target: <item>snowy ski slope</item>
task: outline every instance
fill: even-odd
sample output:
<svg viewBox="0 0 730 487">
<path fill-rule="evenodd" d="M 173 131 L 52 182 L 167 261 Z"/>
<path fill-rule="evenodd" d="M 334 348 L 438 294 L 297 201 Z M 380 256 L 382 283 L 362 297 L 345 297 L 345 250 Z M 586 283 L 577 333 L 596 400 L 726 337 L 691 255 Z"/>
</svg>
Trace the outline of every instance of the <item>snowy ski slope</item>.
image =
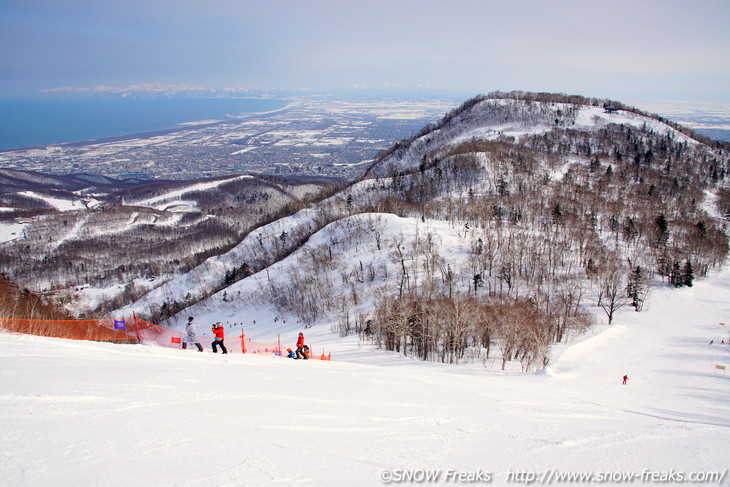
<svg viewBox="0 0 730 487">
<path fill-rule="evenodd" d="M 589 476 L 572 485 L 649 485 L 690 478 L 705 480 L 691 485 L 728 485 L 730 434 L 730 375 L 715 366 L 730 366 L 728 339 L 730 323 L 730 269 L 726 268 L 689 288 L 656 290 L 644 313 L 620 310 L 613 326 L 600 328 L 556 356 L 545 372 L 526 375 L 488 371 L 480 365 L 454 366 L 415 362 L 359 344 L 356 338 L 341 340 L 322 326 L 303 330 L 315 346 L 332 350 L 332 362 L 302 361 L 251 355 L 220 355 L 141 346 L 122 346 L 0 334 L 1 371 L 0 380 L 0 484 L 18 486 L 344 486 L 378 486 L 385 480 L 432 477 L 420 485 L 469 485 L 560 484 L 564 474 Z M 290 322 L 282 337 L 285 345 L 295 340 L 298 327 Z M 629 375 L 629 384 L 621 385 L 622 375 Z"/>
</svg>

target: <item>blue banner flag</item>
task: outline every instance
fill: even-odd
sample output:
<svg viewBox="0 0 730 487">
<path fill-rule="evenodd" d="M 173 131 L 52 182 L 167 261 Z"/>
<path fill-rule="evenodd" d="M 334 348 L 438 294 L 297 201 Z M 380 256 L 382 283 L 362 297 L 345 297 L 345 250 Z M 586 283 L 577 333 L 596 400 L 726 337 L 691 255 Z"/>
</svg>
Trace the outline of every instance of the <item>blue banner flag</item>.
<svg viewBox="0 0 730 487">
<path fill-rule="evenodd" d="M 124 320 L 114 320 L 114 329 L 126 329 L 126 325 Z"/>
</svg>

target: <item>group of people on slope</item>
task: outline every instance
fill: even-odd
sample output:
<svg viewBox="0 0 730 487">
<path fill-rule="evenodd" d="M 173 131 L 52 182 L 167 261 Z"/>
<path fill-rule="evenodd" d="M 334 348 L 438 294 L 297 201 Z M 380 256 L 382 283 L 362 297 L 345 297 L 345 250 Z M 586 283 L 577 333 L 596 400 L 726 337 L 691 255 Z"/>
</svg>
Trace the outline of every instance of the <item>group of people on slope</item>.
<svg viewBox="0 0 730 487">
<path fill-rule="evenodd" d="M 186 349 L 188 343 L 194 344 L 198 349 L 199 352 L 203 352 L 204 350 L 197 337 L 198 333 L 198 328 L 193 317 L 189 317 L 186 327 L 187 336 L 182 340 L 182 349 Z M 224 327 L 220 321 L 211 326 L 215 338 L 212 343 L 213 352 L 217 354 L 217 348 L 220 347 L 223 354 L 228 354 L 227 350 L 224 344 Z M 291 348 L 287 350 L 288 354 L 288 358 L 305 359 L 309 359 L 309 348 L 305 343 L 305 339 L 303 333 L 299 333 L 296 345 L 296 352 L 293 352 Z"/>
<path fill-rule="evenodd" d="M 309 358 L 309 347 L 305 343 L 305 339 L 303 333 L 299 333 L 296 345 L 296 353 L 291 348 L 287 349 L 288 355 L 286 357 L 296 359 L 305 359 L 305 360 Z"/>
<path fill-rule="evenodd" d="M 204 350 L 197 337 L 198 332 L 198 328 L 194 321 L 194 317 L 189 317 L 186 327 L 187 336 L 184 339 L 182 343 L 182 349 L 186 349 L 188 343 L 195 344 L 198 349 L 198 351 L 203 352 Z M 211 328 L 215 338 L 212 343 L 212 348 L 214 353 L 217 353 L 217 348 L 220 347 L 223 354 L 228 354 L 227 350 L 224 344 L 224 331 L 225 329 L 221 322 L 216 322 Z"/>
</svg>

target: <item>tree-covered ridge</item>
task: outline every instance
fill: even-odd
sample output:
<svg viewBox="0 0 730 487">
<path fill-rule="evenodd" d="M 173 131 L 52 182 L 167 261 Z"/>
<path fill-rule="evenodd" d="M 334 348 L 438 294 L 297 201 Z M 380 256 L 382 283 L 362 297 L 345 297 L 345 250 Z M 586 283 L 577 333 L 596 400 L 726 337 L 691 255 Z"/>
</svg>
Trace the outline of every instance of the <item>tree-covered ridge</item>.
<svg viewBox="0 0 730 487">
<path fill-rule="evenodd" d="M 504 92 L 495 91 L 485 95 L 478 95 L 466 101 L 462 105 L 446 114 L 442 119 L 426 126 L 410 138 L 399 141 L 388 149 L 381 152 L 371 167 L 371 171 L 377 172 L 388 159 L 395 154 L 402 156 L 411 145 L 425 139 L 428 143 L 435 134 L 450 125 L 455 126 L 456 133 L 469 126 L 493 126 L 515 121 L 530 127 L 541 123 L 552 124 L 556 126 L 569 127 L 575 123 L 575 115 L 581 107 L 609 108 L 635 114 L 660 123 L 694 140 L 716 149 L 728 151 L 728 144 L 705 137 L 688 128 L 659 115 L 645 112 L 635 107 L 610 99 L 588 98 L 584 96 L 549 93 L 535 93 L 518 91 Z"/>
</svg>

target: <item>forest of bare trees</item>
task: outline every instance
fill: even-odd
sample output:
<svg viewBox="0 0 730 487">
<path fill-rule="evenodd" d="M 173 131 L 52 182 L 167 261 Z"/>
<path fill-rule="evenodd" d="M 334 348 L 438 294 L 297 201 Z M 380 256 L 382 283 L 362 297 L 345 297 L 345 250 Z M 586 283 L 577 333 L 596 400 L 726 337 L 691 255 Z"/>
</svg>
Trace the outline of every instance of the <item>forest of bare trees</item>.
<svg viewBox="0 0 730 487">
<path fill-rule="evenodd" d="M 27 289 L 23 289 L 0 274 L 0 317 L 10 319 L 37 320 L 64 320 L 72 318 L 68 313 L 50 303 L 45 302 Z"/>
<path fill-rule="evenodd" d="M 211 189 L 184 190 L 194 182 L 156 183 L 121 190 L 104 197 L 103 203 L 96 207 L 62 212 L 43 207 L 40 199 L 6 195 L 21 213 L 3 214 L 6 218 L 29 214 L 32 221 L 24 225 L 21 237 L 5 243 L 0 252 L 0 271 L 13 281 L 61 305 L 71 305 L 71 312 L 78 317 L 95 317 L 132 302 L 175 275 L 187 272 L 210 257 L 218 255 L 232 248 L 249 232 L 264 224 L 295 212 L 331 185 L 322 182 L 302 183 L 277 178 L 252 177 L 248 178 L 229 178 Z M 98 308 L 90 309 L 73 306 L 80 291 L 88 287 L 105 289 L 105 298 Z M 60 198 L 73 198 L 70 194 L 57 190 L 47 194 Z M 32 212 L 29 205 L 42 205 Z M 168 315 L 174 311 L 171 306 L 165 310 Z"/>
</svg>

